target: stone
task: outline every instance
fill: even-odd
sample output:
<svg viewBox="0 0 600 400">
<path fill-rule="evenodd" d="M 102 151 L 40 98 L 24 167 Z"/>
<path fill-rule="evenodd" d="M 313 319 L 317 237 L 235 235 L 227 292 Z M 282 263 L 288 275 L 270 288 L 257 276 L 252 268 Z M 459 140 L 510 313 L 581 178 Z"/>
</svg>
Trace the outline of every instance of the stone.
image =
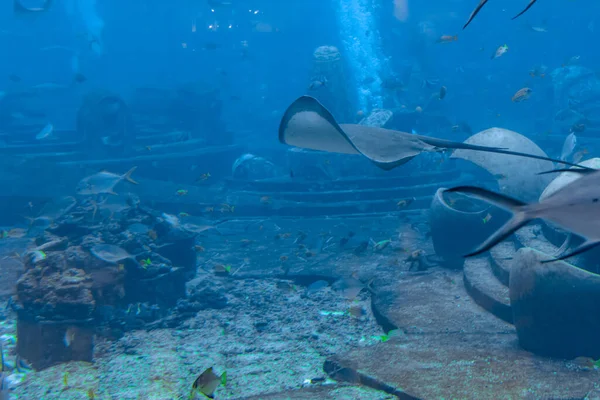
<svg viewBox="0 0 600 400">
<path fill-rule="evenodd" d="M 469 253 L 494 232 L 504 221 L 503 212 L 484 203 L 463 195 L 451 193 L 443 193 L 446 188 L 439 188 L 435 194 L 431 203 L 429 218 L 431 235 L 436 254 L 444 259 L 444 266 L 452 268 L 462 268 L 464 261 L 464 255 Z"/>
<path fill-rule="evenodd" d="M 451 158 L 466 160 L 486 170 L 497 179 L 500 191 L 504 194 L 525 201 L 536 201 L 551 180 L 552 176 L 540 175 L 536 173 L 553 170 L 553 162 L 507 155 L 457 149 L 453 153 Z M 523 135 L 506 129 L 494 127 L 478 133 L 465 140 L 466 144 L 478 145 L 503 148 L 508 150 L 537 155 L 547 157 L 546 153 L 539 148 L 535 143 Z"/>
<path fill-rule="evenodd" d="M 540 261 L 550 259 L 549 255 L 530 248 L 521 248 L 514 259 L 510 277 L 510 298 L 513 311 L 513 319 L 521 346 L 527 350 L 544 356 L 567 358 L 585 357 L 600 358 L 600 283 L 600 276 L 578 268 L 563 261 L 541 264 Z"/>
<path fill-rule="evenodd" d="M 373 312 L 381 314 L 401 332 L 384 343 L 330 356 L 324 368 L 335 379 L 365 384 L 371 387 L 385 387 L 387 393 L 396 393 L 398 398 L 439 399 L 517 399 L 582 398 L 595 387 L 599 375 L 598 371 L 582 371 L 572 367 L 569 362 L 537 356 L 519 347 L 517 335 L 512 326 L 488 313 L 473 302 L 465 290 L 460 272 L 432 270 L 424 274 L 394 274 L 379 288 L 373 299 Z"/>
</svg>

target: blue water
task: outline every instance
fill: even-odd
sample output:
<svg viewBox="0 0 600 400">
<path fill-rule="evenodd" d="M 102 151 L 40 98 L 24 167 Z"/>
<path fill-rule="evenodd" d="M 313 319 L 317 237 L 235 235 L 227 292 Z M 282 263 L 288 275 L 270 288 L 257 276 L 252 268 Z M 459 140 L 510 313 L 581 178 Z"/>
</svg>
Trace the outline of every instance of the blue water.
<svg viewBox="0 0 600 400">
<path fill-rule="evenodd" d="M 465 185 L 482 186 L 529 202 L 537 201 L 555 176 L 536 176 L 553 164 L 487 153 L 479 159 L 456 160 L 431 148 L 393 169 L 361 147 L 316 144 L 327 132 L 315 130 L 312 142 L 296 148 L 285 143 L 285 111 L 299 96 L 314 96 L 340 124 L 362 124 L 441 139 L 509 149 L 577 162 L 593 159 L 600 150 L 600 55 L 600 2 L 592 0 L 541 0 L 521 17 L 511 20 L 529 1 L 490 1 L 465 30 L 463 26 L 478 0 L 53 0 L 13 0 L 4 0 L 0 6 L 0 346 L 7 365 L 0 372 L 0 399 L 186 399 L 197 377 L 211 365 L 228 376 L 215 397 L 234 399 L 333 398 L 378 399 L 404 390 L 416 398 L 484 398 L 485 372 L 473 369 L 475 392 L 463 394 L 464 375 L 435 370 L 434 365 L 474 365 L 497 356 L 500 372 L 503 359 L 527 360 L 529 350 L 546 371 L 556 370 L 561 379 L 527 397 L 519 397 L 497 377 L 489 377 L 490 391 L 517 398 L 583 398 L 587 394 L 558 384 L 573 370 L 567 360 L 585 356 L 591 374 L 597 374 L 600 350 L 587 335 L 562 346 L 531 347 L 512 319 L 507 283 L 490 271 L 490 292 L 499 291 L 506 302 L 495 308 L 472 291 L 463 255 L 482 242 L 509 218 L 508 214 L 482 203 L 439 197 L 438 188 Z M 355 364 L 373 380 L 359 379 L 328 364 L 334 355 L 364 361 L 401 331 L 406 350 L 425 333 L 471 332 L 470 328 L 513 336 L 485 355 L 468 353 L 467 359 L 450 359 L 440 343 L 439 357 L 415 364 L 415 352 L 398 362 L 412 371 L 430 371 L 446 392 L 423 389 L 419 377 L 369 365 Z M 517 247 L 560 246 L 566 236 L 549 224 L 528 228 L 510 254 L 488 268 L 517 258 Z M 573 330 L 595 332 L 600 325 L 574 310 Z M 597 256 L 570 260 L 584 270 L 598 273 Z M 374 141 L 391 153 L 393 132 L 385 132 Z M 493 127 L 510 130 L 494 143 L 491 132 L 472 136 Z M 532 376 L 531 387 L 544 387 L 548 374 Z M 551 304 L 570 304 L 580 297 L 566 297 Z M 109 254 L 98 255 L 99 245 L 111 245 Z M 501 45 L 509 46 L 505 55 L 492 57 Z M 514 97 L 523 88 L 531 89 L 526 99 Z M 17 357 L 33 368 L 19 368 Z M 471 348 L 488 348 L 484 340 Z M 466 301 L 448 309 L 450 301 Z"/>
</svg>

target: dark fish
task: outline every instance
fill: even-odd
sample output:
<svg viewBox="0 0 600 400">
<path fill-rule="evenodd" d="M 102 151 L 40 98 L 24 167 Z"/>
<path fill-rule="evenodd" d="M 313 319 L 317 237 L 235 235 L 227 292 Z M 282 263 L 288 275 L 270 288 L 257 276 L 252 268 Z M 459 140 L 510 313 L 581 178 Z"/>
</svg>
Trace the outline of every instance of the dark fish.
<svg viewBox="0 0 600 400">
<path fill-rule="evenodd" d="M 585 124 L 581 123 L 577 123 L 572 126 L 570 130 L 571 132 L 580 133 L 584 132 L 586 127 Z"/>
<path fill-rule="evenodd" d="M 584 238 L 584 243 L 567 253 L 562 253 L 555 259 L 544 261 L 545 262 L 565 259 L 582 253 L 600 245 L 600 171 L 596 170 L 570 169 L 558 169 L 550 172 L 573 172 L 582 174 L 583 176 L 560 189 L 550 196 L 537 203 L 529 204 L 489 190 L 471 186 L 464 186 L 448 189 L 447 192 L 456 192 L 468 194 L 510 211 L 514 214 L 511 219 L 495 232 L 481 245 L 466 257 L 478 255 L 492 248 L 523 226 L 535 219 L 547 219 L 568 231 Z"/>
<path fill-rule="evenodd" d="M 481 0 L 480 2 L 471 14 L 468 20 L 463 27 L 463 30 L 468 26 L 477 15 L 485 4 L 489 1 L 487 0 Z"/>
<path fill-rule="evenodd" d="M 537 0 L 531 0 L 530 2 L 523 11 L 522 11 L 514 17 L 511 19 L 513 20 L 517 18 L 523 14 L 527 11 L 535 4 Z"/>
<path fill-rule="evenodd" d="M 76 73 L 74 76 L 74 81 L 77 83 L 82 83 L 86 81 L 88 79 L 81 73 Z"/>
<path fill-rule="evenodd" d="M 220 46 L 216 43 L 212 42 L 208 42 L 202 47 L 206 50 L 215 50 Z"/>
<path fill-rule="evenodd" d="M 21 2 L 21 0 L 13 0 L 13 6 L 14 12 L 19 13 L 24 13 L 41 12 L 48 11 L 51 6 L 52 6 L 53 0 L 45 0 L 43 4 L 39 7 L 25 7 Z"/>
<path fill-rule="evenodd" d="M 9 74 L 9 80 L 16 83 L 21 82 L 21 77 L 15 74 L 11 74 L 10 76 Z"/>
<path fill-rule="evenodd" d="M 444 86 L 443 85 L 440 89 L 439 95 L 439 99 L 441 100 L 445 97 L 447 92 L 447 88 Z"/>
</svg>

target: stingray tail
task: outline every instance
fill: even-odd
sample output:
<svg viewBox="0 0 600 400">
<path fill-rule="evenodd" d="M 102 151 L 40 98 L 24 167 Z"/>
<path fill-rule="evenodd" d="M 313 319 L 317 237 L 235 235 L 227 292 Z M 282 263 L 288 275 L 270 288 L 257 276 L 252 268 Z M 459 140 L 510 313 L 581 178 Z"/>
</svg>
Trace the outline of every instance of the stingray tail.
<svg viewBox="0 0 600 400">
<path fill-rule="evenodd" d="M 518 156 L 529 158 L 542 160 L 580 168 L 594 171 L 594 170 L 579 164 L 572 163 L 562 160 L 526 153 L 512 151 L 502 148 L 473 145 L 469 144 L 432 138 L 421 136 L 418 138 L 431 145 L 438 147 L 444 147 L 452 149 L 460 149 L 480 151 L 502 154 Z"/>
<path fill-rule="evenodd" d="M 590 168 L 585 169 L 577 168 L 558 168 L 560 169 L 548 170 L 550 171 L 545 171 L 538 173 L 538 175 L 542 175 L 546 174 L 557 173 L 567 172 L 578 173 L 584 175 L 592 173 L 598 170 Z"/>
<path fill-rule="evenodd" d="M 524 14 L 526 12 L 534 5 L 537 0 L 531 0 L 529 4 L 527 5 L 525 9 L 511 19 L 513 20 Z"/>
<path fill-rule="evenodd" d="M 526 210 L 528 204 L 513 198 L 481 188 L 470 186 L 460 186 L 451 189 L 447 189 L 446 192 L 457 192 L 472 195 L 504 209 L 510 210 L 513 214 L 512 218 L 495 232 L 482 244 L 472 252 L 463 257 L 470 257 L 475 256 L 487 251 L 505 239 L 533 219 Z"/>
</svg>

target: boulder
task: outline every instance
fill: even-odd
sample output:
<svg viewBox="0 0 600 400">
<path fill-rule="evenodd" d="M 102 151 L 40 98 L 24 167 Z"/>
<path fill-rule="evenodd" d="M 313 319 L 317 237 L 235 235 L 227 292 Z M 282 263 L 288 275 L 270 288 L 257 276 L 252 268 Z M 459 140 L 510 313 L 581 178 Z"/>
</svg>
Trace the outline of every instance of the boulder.
<svg viewBox="0 0 600 400">
<path fill-rule="evenodd" d="M 516 328 L 520 344 L 526 350 L 545 356 L 572 359 L 578 357 L 600 358 L 600 276 L 581 269 L 562 261 L 543 264 L 539 261 L 550 259 L 550 255 L 528 248 L 521 248 L 515 256 L 510 276 L 509 292 L 513 313 L 513 321 Z"/>
<path fill-rule="evenodd" d="M 469 253 L 480 244 L 495 230 L 499 227 L 504 220 L 503 216 L 504 212 L 496 208 L 463 195 L 452 193 L 443 194 L 444 188 L 439 188 L 434 196 L 431 205 L 429 216 L 430 229 L 436 254 L 445 260 L 445 266 L 453 268 L 461 268 L 464 263 L 464 255 Z"/>
<path fill-rule="evenodd" d="M 536 201 L 551 180 L 552 176 L 544 175 L 538 175 L 537 173 L 553 169 L 553 164 L 547 161 L 508 155 L 458 149 L 454 151 L 451 158 L 466 160 L 488 171 L 498 182 L 499 190 L 504 194 L 525 201 Z M 492 147 L 498 147 L 514 151 L 548 157 L 533 141 L 516 132 L 501 128 L 490 128 L 468 138 L 464 143 L 468 144 Z"/>
</svg>

